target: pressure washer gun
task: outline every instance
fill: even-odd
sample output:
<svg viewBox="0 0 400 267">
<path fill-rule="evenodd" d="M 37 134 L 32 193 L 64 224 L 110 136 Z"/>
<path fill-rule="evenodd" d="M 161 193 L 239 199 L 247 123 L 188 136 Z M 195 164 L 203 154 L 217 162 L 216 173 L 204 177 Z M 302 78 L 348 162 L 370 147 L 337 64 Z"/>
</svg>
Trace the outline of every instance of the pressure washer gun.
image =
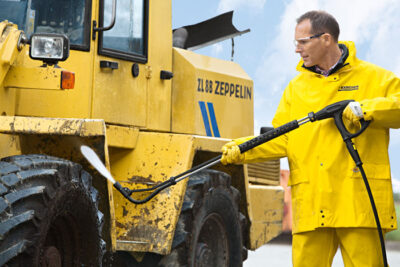
<svg viewBox="0 0 400 267">
<path fill-rule="evenodd" d="M 377 211 L 369 184 L 362 166 L 362 162 L 352 139 L 358 136 L 369 126 L 370 122 L 360 118 L 361 129 L 355 133 L 350 133 L 346 128 L 343 122 L 342 115 L 345 108 L 352 100 L 343 100 L 330 105 L 315 113 L 311 112 L 305 117 L 301 119 L 292 121 L 262 134 L 246 142 L 239 145 L 240 151 L 242 153 L 298 128 L 302 125 L 309 122 L 313 122 L 330 118 L 333 118 L 337 128 L 340 133 L 347 148 L 356 165 L 360 169 L 370 200 L 378 230 L 382 251 L 384 266 L 388 266 L 387 263 L 384 241 L 381 227 Z M 111 175 L 97 156 L 90 148 L 82 145 L 81 150 L 84 155 L 93 166 L 108 179 L 112 182 L 115 188 L 126 198 L 131 202 L 135 204 L 141 204 L 147 202 L 167 187 L 174 185 L 178 182 L 204 169 L 210 168 L 211 166 L 215 165 L 221 161 L 222 155 L 220 155 L 194 167 L 176 176 L 171 177 L 167 180 L 151 188 L 139 189 L 131 189 L 122 186 L 119 182 L 114 180 Z M 138 200 L 131 197 L 132 193 L 145 192 L 152 191 L 146 198 Z"/>
</svg>

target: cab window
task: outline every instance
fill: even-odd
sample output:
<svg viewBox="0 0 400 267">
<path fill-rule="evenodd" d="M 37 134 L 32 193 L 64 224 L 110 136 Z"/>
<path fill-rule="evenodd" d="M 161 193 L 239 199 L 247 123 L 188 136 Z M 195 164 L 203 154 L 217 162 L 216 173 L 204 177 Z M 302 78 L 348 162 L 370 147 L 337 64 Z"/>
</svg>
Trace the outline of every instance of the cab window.
<svg viewBox="0 0 400 267">
<path fill-rule="evenodd" d="M 39 0 L 0 0 L 0 21 L 7 20 L 17 24 L 20 29 L 24 30 L 28 37 L 33 33 L 59 33 L 67 35 L 70 41 L 72 49 L 89 50 L 90 18 L 89 20 L 91 0 L 49 0 L 45 1 Z"/>
<path fill-rule="evenodd" d="M 117 0 L 117 4 L 116 19 L 114 27 L 107 31 L 101 31 L 99 43 L 100 48 L 99 51 L 100 54 L 133 61 L 142 62 L 147 62 L 147 8 L 148 0 Z M 112 0 L 103 0 L 103 15 L 101 19 L 103 27 L 110 25 L 112 14 Z"/>
</svg>

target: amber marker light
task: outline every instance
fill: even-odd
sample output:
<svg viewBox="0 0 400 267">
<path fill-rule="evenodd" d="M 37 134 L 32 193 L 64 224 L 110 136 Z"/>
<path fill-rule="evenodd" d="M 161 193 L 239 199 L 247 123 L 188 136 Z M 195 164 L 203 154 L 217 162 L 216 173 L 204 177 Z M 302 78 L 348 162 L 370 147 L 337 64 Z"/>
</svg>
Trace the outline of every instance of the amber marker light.
<svg viewBox="0 0 400 267">
<path fill-rule="evenodd" d="M 64 89 L 72 89 L 74 88 L 75 80 L 75 73 L 68 71 L 62 71 L 61 74 L 61 88 Z"/>
</svg>

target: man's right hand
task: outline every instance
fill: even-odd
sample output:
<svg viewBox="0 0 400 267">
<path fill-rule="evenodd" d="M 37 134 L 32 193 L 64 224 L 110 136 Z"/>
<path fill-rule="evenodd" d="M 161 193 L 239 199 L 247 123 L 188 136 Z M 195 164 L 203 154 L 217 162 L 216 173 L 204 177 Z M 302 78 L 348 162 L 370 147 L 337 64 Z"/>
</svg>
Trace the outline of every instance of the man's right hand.
<svg viewBox="0 0 400 267">
<path fill-rule="evenodd" d="M 222 149 L 222 155 L 221 162 L 223 165 L 232 164 L 238 164 L 243 163 L 245 158 L 244 154 L 241 153 L 238 145 L 233 141 L 231 141 L 223 146 Z"/>
</svg>

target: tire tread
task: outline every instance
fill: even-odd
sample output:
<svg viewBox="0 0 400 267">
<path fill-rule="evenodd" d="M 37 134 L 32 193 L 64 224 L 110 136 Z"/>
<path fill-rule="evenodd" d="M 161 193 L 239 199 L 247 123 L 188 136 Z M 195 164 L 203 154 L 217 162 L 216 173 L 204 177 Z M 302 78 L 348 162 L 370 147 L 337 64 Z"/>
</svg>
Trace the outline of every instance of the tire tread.
<svg viewBox="0 0 400 267">
<path fill-rule="evenodd" d="M 213 190 L 222 189 L 230 195 L 237 208 L 239 203 L 240 193 L 238 190 L 231 186 L 231 177 L 227 174 L 219 171 L 211 170 L 205 170 L 191 176 L 188 181 L 186 192 L 179 219 L 177 225 L 172 245 L 172 249 L 170 254 L 166 256 L 160 261 L 159 266 L 188 266 L 191 237 L 191 231 L 194 219 L 201 208 L 203 200 L 207 194 L 211 194 Z M 238 210 L 238 221 L 240 218 L 240 226 L 246 223 L 241 220 L 246 219 L 246 217 Z M 240 266 L 243 264 L 240 262 L 232 264 Z M 243 246 L 243 248 L 247 254 L 247 249 Z"/>
<path fill-rule="evenodd" d="M 23 266 L 31 256 L 36 241 L 39 237 L 41 222 L 45 219 L 47 207 L 51 204 L 50 200 L 56 196 L 57 190 L 67 183 L 77 187 L 85 188 L 88 195 L 97 211 L 95 216 L 98 221 L 93 227 L 98 227 L 99 237 L 104 218 L 102 213 L 98 209 L 98 191 L 91 186 L 91 176 L 78 164 L 62 159 L 50 156 L 42 155 L 19 155 L 2 159 L 0 163 L 0 258 L 0 266 L 6 263 L 11 266 Z M 101 262 L 104 251 L 99 253 L 100 259 L 96 259 Z M 99 245 L 103 251 L 104 244 Z"/>
</svg>

